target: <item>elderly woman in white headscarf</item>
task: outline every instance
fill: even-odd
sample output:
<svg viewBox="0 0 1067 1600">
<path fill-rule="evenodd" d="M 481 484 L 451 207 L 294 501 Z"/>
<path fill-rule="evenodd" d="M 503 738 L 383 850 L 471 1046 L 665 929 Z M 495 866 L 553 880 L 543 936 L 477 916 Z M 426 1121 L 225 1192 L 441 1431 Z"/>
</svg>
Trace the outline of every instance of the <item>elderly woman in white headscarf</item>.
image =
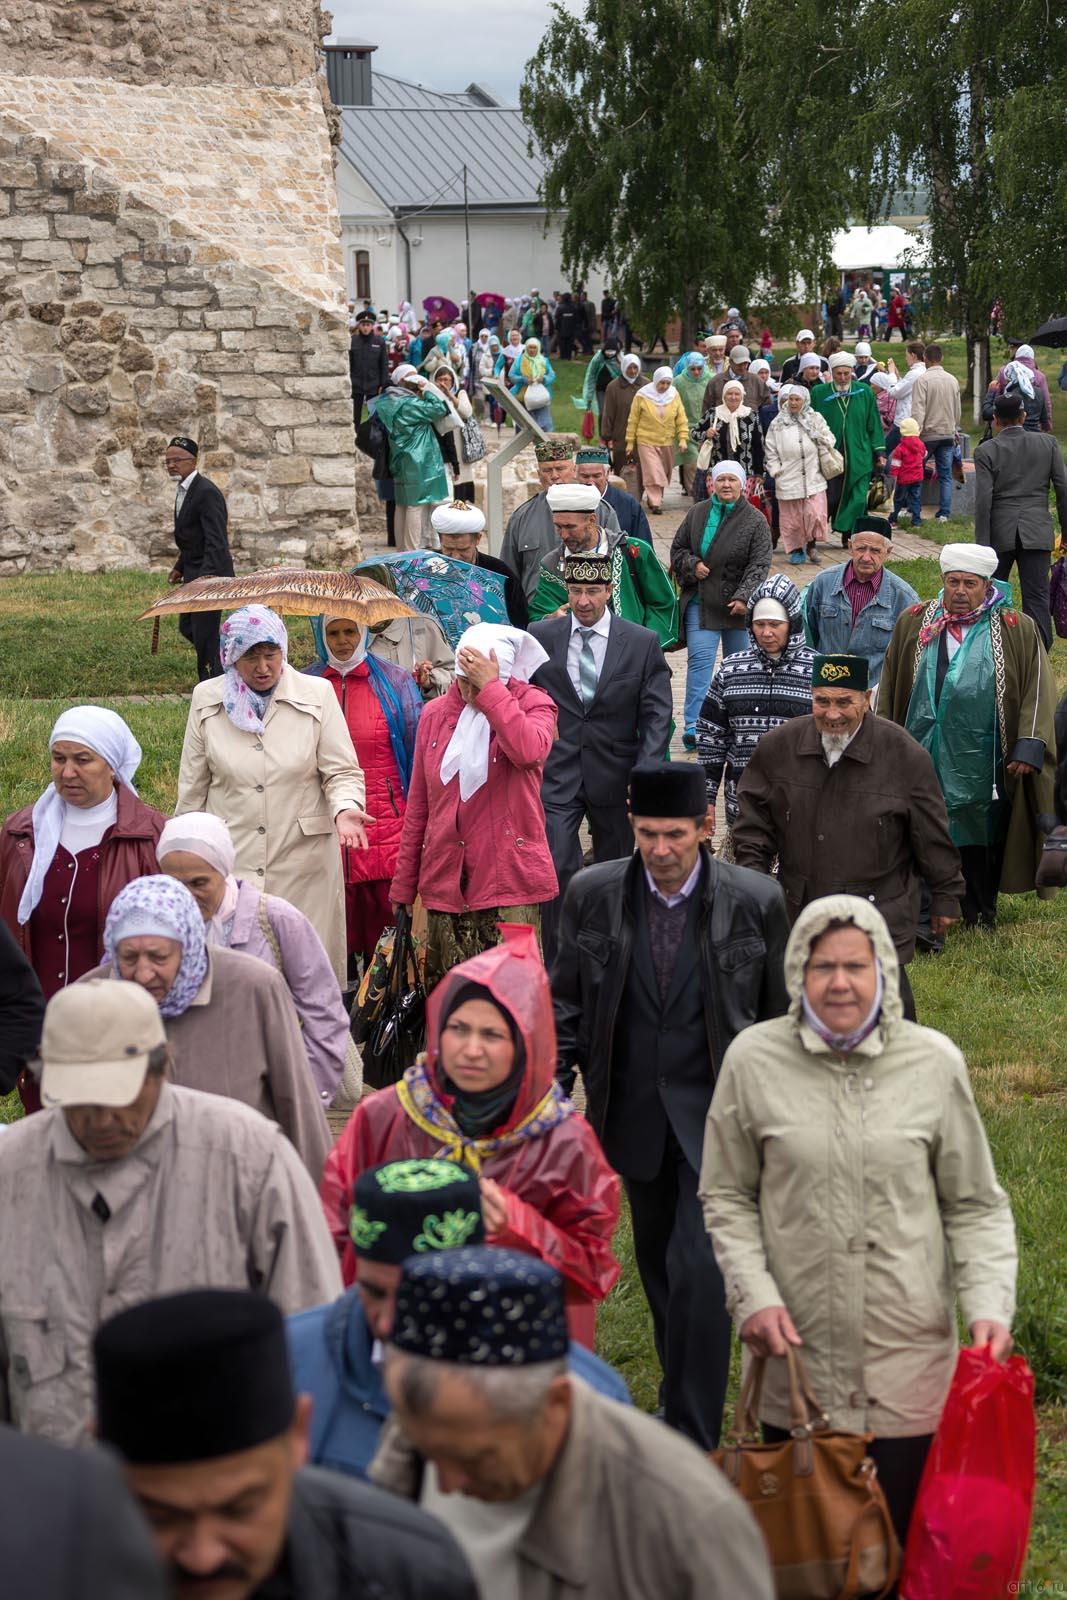
<svg viewBox="0 0 1067 1600">
<path fill-rule="evenodd" d="M 223 676 L 200 683 L 193 693 L 181 759 L 176 812 L 208 811 L 227 820 L 235 847 L 238 874 L 257 887 L 289 901 L 308 917 L 329 954 L 339 981 L 344 982 L 347 964 L 340 846 L 366 849 L 365 779 L 332 685 L 296 671 L 287 663 L 288 636 L 282 620 L 266 607 L 252 605 L 230 616 L 220 630 Z"/>
<path fill-rule="evenodd" d="M 105 962 L 84 975 L 88 978 L 108 978 L 137 983 L 155 999 L 174 1053 L 170 1077 L 181 1086 L 238 1100 L 279 1124 L 317 1182 L 329 1144 L 329 1129 L 309 1065 L 293 1000 L 283 977 L 258 958 L 207 943 L 202 911 L 187 888 L 169 875 L 153 874 L 126 886 L 112 903 L 104 929 Z"/>
<path fill-rule="evenodd" d="M 154 846 L 166 819 L 139 799 L 133 783 L 143 752 L 124 720 L 110 709 L 79 705 L 63 712 L 50 733 L 51 781 L 37 800 L 7 818 L 0 833 L 0 914 L 35 970 L 46 1000 L 97 964 L 101 956 L 104 922 L 111 902 L 127 882 L 154 870 Z M 22 1081 L 27 1109 L 39 1109 L 35 1083 L 27 1074 Z"/>
<path fill-rule="evenodd" d="M 706 441 L 710 446 L 708 468 L 727 460 L 737 462 L 744 468 L 746 490 L 763 474 L 763 439 L 756 413 L 746 402 L 744 385 L 739 379 L 731 378 L 723 387 L 721 402 L 703 414 L 691 434 L 695 441 Z"/>
<path fill-rule="evenodd" d="M 765 441 L 765 467 L 774 479 L 779 512 L 781 538 L 791 564 L 801 565 L 806 557 L 814 561 L 816 545 L 825 540 L 827 528 L 827 477 L 822 468 L 837 465 L 838 474 L 843 465 L 827 420 L 811 407 L 809 390 L 801 384 L 786 384 L 779 391 L 779 410 L 768 429 Z"/>
<path fill-rule="evenodd" d="M 1046 377 L 1037 366 L 1032 346 L 1023 343 L 1017 347 L 1011 360 L 1005 364 L 991 384 L 983 401 L 982 414 L 985 420 L 991 422 L 994 416 L 994 402 L 998 396 L 1006 393 L 1019 399 L 1025 411 L 1024 430 L 1052 432 L 1052 418 L 1051 403 Z"/>
<path fill-rule="evenodd" d="M 408 802 L 391 896 L 394 905 L 410 906 L 419 893 L 428 912 L 426 983 L 428 989 L 455 964 L 499 942 L 498 921 L 539 924 L 541 903 L 555 899 L 559 887 L 548 846 L 540 794 L 543 769 L 556 735 L 556 708 L 550 697 L 528 680 L 549 657 L 530 634 L 502 625 L 478 624 L 463 633 L 456 650 L 456 680 L 446 694 L 426 706 L 420 719 Z"/>
<path fill-rule="evenodd" d="M 620 357 L 620 377 L 611 380 L 605 389 L 601 408 L 600 429 L 602 443 L 612 452 L 612 471 L 623 476 L 628 490 L 637 499 L 641 498 L 642 490 L 639 465 L 635 463 L 627 465 L 626 432 L 631 409 L 640 387 L 641 369 L 640 357 L 629 351 Z"/>
<path fill-rule="evenodd" d="M 155 848 L 160 871 L 185 885 L 203 916 L 207 945 L 238 951 L 266 962 L 283 976 L 297 1011 L 313 1079 L 324 1105 L 333 1101 L 343 1073 L 349 1038 L 349 1022 L 329 957 L 309 920 L 289 902 L 267 894 L 235 877 L 235 850 L 224 819 L 204 812 L 190 812 L 168 821 Z"/>
<path fill-rule="evenodd" d="M 629 413 L 625 438 L 627 454 L 639 460 L 645 497 L 651 514 L 661 514 L 663 492 L 670 484 L 675 462 L 675 448 L 683 454 L 689 442 L 689 423 L 682 399 L 674 385 L 672 370 L 668 365 L 655 369 L 652 382 L 639 389 Z"/>
</svg>

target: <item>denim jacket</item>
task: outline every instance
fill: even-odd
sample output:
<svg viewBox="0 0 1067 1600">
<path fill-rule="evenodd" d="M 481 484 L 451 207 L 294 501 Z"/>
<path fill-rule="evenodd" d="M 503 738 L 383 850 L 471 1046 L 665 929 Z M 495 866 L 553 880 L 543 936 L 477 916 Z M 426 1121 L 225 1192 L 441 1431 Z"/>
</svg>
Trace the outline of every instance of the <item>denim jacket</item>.
<svg viewBox="0 0 1067 1600">
<path fill-rule="evenodd" d="M 820 653 L 848 653 L 867 656 L 869 662 L 871 687 L 880 679 L 885 654 L 899 614 L 918 601 L 917 592 L 901 578 L 884 567 L 880 585 L 872 601 L 864 608 L 853 628 L 851 602 L 844 588 L 844 577 L 849 565 L 847 561 L 824 570 L 805 589 L 802 596 L 804 623 L 808 643 Z"/>
</svg>

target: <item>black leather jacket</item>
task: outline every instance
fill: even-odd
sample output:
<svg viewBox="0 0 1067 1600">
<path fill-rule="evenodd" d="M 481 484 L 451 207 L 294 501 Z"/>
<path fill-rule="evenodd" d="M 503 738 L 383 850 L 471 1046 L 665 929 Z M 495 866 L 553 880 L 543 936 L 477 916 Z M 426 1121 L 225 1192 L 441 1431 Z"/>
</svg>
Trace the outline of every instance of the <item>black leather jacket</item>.
<svg viewBox="0 0 1067 1600">
<path fill-rule="evenodd" d="M 551 975 L 558 1048 L 557 1074 L 566 1089 L 572 1085 L 575 1066 L 581 1069 L 587 1100 L 586 1117 L 601 1137 L 608 1107 L 615 1027 L 629 969 L 634 923 L 631 896 L 640 885 L 641 859 L 637 853 L 630 859 L 602 863 L 579 872 L 570 882 L 562 908 L 558 947 Z M 784 1013 L 789 1005 L 782 962 L 790 926 L 783 896 L 775 880 L 755 871 L 718 862 L 703 845 L 705 871 L 702 876 L 699 935 L 705 1018 L 713 1076 L 717 1076 L 730 1041 L 745 1027 Z"/>
</svg>

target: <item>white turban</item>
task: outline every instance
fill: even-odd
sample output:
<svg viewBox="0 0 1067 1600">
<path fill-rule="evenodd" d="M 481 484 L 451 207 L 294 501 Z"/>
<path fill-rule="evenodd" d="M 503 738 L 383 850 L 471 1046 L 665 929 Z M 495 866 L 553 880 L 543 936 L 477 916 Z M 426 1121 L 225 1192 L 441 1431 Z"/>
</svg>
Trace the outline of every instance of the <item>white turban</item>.
<svg viewBox="0 0 1067 1600">
<path fill-rule="evenodd" d="M 235 869 L 235 848 L 226 822 L 220 817 L 204 812 L 188 812 L 167 821 L 156 845 L 156 858 L 162 868 L 165 857 L 171 853 L 184 852 L 197 856 L 225 877 L 231 876 Z"/>
<path fill-rule="evenodd" d="M 460 656 L 466 648 L 472 648 L 487 656 L 493 651 L 497 661 L 501 682 L 505 684 L 512 678 L 524 683 L 549 659 L 548 654 L 533 636 L 522 630 L 502 625 L 479 623 L 467 629 L 461 636 L 456 649 L 456 674 L 461 677 Z M 487 717 L 472 704 L 465 704 L 443 756 L 440 771 L 442 783 L 446 785 L 459 773 L 460 799 L 465 801 L 478 791 L 487 781 L 491 730 Z"/>
<path fill-rule="evenodd" d="M 852 368 L 855 366 L 855 358 L 851 353 L 844 351 L 839 351 L 832 354 L 829 358 L 829 365 L 831 369 L 842 366 Z"/>
<path fill-rule="evenodd" d="M 815 336 L 811 330 L 807 329 L 800 329 L 795 336 L 795 342 L 799 343 L 801 340 L 810 339 L 814 342 Z"/>
<path fill-rule="evenodd" d="M 764 621 L 789 622 L 790 618 L 788 612 L 783 604 L 772 597 L 763 597 L 757 601 L 752 614 L 752 622 Z"/>
<path fill-rule="evenodd" d="M 471 505 L 457 506 L 452 504 L 444 503 L 435 508 L 430 517 L 432 527 L 440 534 L 480 533 L 485 529 L 486 521 L 484 514 L 477 506 Z"/>
<path fill-rule="evenodd" d="M 711 477 L 713 482 L 717 482 L 719 478 L 725 475 L 730 475 L 738 479 L 742 486 L 746 483 L 746 473 L 744 467 L 739 462 L 726 460 L 718 463 L 711 469 Z"/>
<path fill-rule="evenodd" d="M 565 483 L 551 486 L 547 491 L 547 502 L 551 512 L 567 512 L 572 511 L 595 512 L 601 501 L 601 495 L 595 486 L 576 483 Z"/>
<path fill-rule="evenodd" d="M 998 555 L 991 547 L 970 543 L 953 543 L 944 545 L 941 550 L 939 560 L 942 573 L 957 572 L 966 572 L 990 579 L 994 574 L 998 564 Z"/>
<path fill-rule="evenodd" d="M 105 761 L 121 784 L 136 794 L 132 781 L 142 758 L 141 747 L 122 718 L 113 711 L 91 705 L 72 707 L 60 715 L 52 729 L 49 741 L 50 751 L 58 742 L 67 741 L 86 747 Z M 40 900 L 46 875 L 52 863 L 64 826 L 67 806 L 51 782 L 34 805 L 32 815 L 34 852 L 17 912 L 19 925 L 27 923 Z"/>
</svg>

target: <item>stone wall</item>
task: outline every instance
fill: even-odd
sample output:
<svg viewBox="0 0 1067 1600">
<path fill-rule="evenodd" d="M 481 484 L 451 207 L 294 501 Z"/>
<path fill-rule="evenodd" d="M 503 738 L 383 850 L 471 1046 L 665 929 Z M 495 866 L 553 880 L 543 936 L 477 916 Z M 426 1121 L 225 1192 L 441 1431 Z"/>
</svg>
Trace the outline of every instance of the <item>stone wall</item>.
<svg viewBox="0 0 1067 1600">
<path fill-rule="evenodd" d="M 235 559 L 242 570 L 273 562 L 347 565 L 359 552 L 343 276 L 327 123 L 312 70 L 318 42 L 318 9 L 298 0 L 261 7 L 243 56 L 240 18 L 254 13 L 209 0 L 170 12 L 166 4 L 37 4 L 0 0 L 0 69 L 27 61 L 34 16 L 44 31 L 46 55 L 82 12 L 96 19 L 91 35 L 66 52 L 103 76 L 68 79 L 0 75 L 0 572 L 171 564 L 174 488 L 161 466 L 167 437 L 187 432 L 201 441 L 201 466 L 227 494 Z M 154 17 L 165 34 L 167 79 L 231 74 L 232 83 L 175 87 L 143 83 L 156 61 L 145 41 Z M 235 27 L 192 32 L 188 17 L 201 11 Z M 274 74 L 283 87 L 249 87 L 257 72 Z M 176 29 L 181 35 L 173 60 L 168 49 Z"/>
</svg>

